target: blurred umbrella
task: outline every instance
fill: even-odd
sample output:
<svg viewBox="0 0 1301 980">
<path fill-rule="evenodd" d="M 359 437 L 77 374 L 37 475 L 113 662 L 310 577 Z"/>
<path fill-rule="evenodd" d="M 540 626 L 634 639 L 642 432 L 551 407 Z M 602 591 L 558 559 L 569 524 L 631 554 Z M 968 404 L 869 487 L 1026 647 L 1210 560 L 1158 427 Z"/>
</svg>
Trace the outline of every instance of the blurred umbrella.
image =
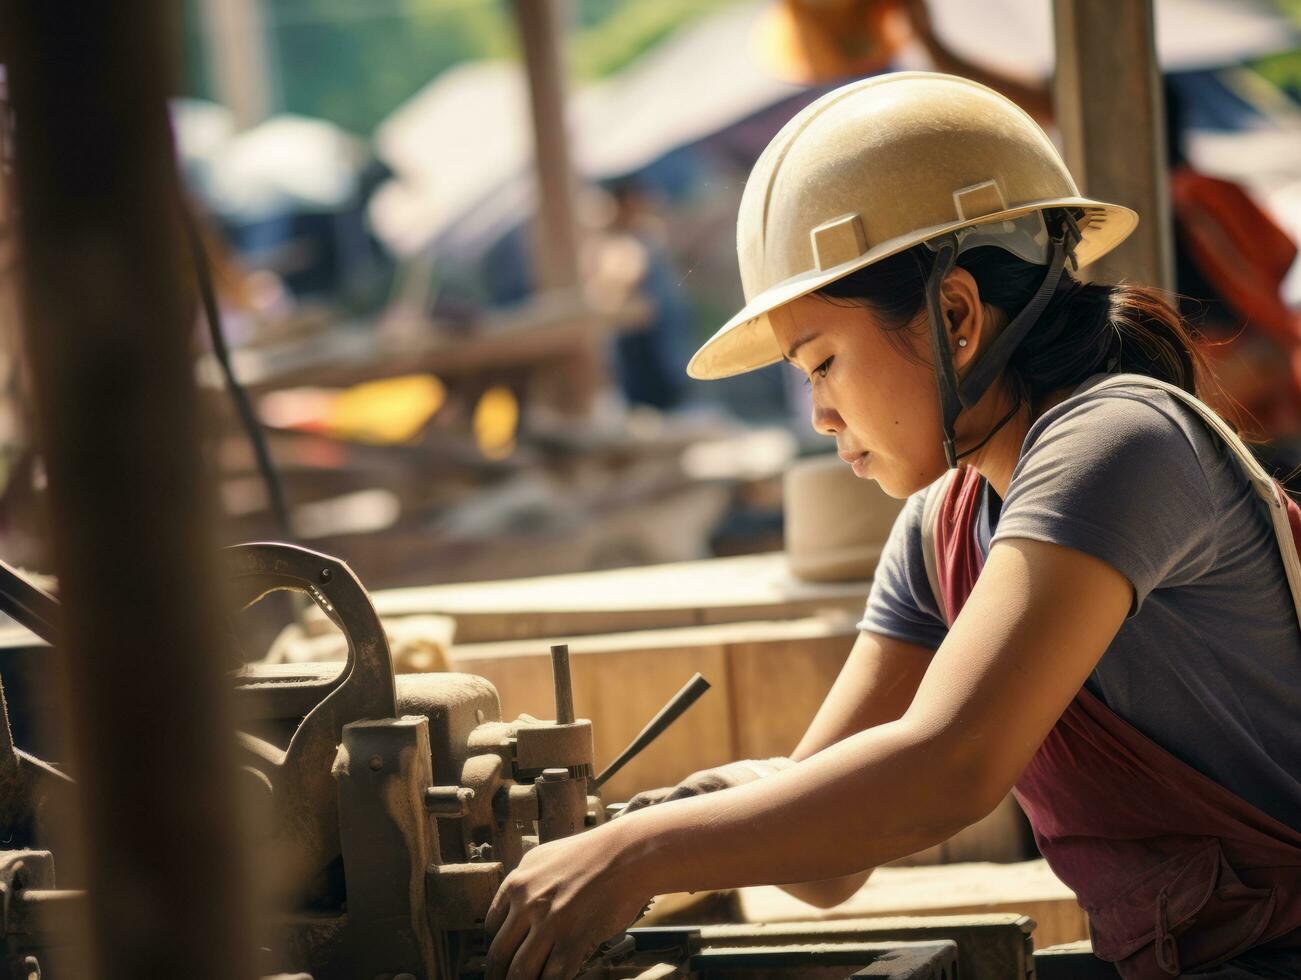
<svg viewBox="0 0 1301 980">
<path fill-rule="evenodd" d="M 210 190 L 213 161 L 235 135 L 236 127 L 233 115 L 227 108 L 216 103 L 200 99 L 178 98 L 170 102 L 169 108 L 179 160 L 188 185 L 195 193 L 206 197 Z"/>
<path fill-rule="evenodd" d="M 487 62 L 456 67 L 442 74 L 386 119 L 376 131 L 377 155 L 399 175 L 378 192 L 370 210 L 378 234 L 397 254 L 411 254 L 430 245 L 459 224 L 456 246 L 490 241 L 533 211 L 532 158 L 526 85 L 521 66 L 506 62 Z M 740 39 L 750 38 L 764 7 L 747 4 L 705 18 L 677 32 L 617 75 L 575 93 L 570 106 L 574 162 L 586 179 L 601 180 L 636 172 L 673 150 L 698 141 L 806 88 L 775 77 Z"/>
<path fill-rule="evenodd" d="M 339 210 L 355 197 L 360 187 L 360 176 L 371 156 L 365 142 L 326 121 L 288 114 L 276 116 L 234 137 L 218 148 L 210 163 L 211 177 L 207 193 L 209 206 L 227 220 L 248 220 L 286 212 L 329 212 Z"/>
</svg>

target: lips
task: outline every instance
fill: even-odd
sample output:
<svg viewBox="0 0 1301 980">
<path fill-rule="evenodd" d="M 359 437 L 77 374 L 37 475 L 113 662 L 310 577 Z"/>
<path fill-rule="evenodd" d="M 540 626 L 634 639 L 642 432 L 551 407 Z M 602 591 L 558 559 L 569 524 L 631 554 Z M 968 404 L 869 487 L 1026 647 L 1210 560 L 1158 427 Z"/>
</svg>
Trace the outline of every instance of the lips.
<svg viewBox="0 0 1301 980">
<path fill-rule="evenodd" d="M 841 451 L 837 454 L 844 462 L 851 465 L 860 458 L 866 455 L 866 452 L 860 451 L 853 452 Z"/>
</svg>

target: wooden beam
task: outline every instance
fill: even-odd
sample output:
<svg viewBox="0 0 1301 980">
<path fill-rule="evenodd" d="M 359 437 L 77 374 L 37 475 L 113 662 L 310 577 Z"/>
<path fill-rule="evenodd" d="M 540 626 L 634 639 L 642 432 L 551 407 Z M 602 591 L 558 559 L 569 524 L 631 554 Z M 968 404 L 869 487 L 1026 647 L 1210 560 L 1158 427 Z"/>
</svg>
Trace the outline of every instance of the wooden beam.
<svg viewBox="0 0 1301 980">
<path fill-rule="evenodd" d="M 529 87 L 539 197 L 535 235 L 534 263 L 537 282 L 540 289 L 571 289 L 578 285 L 578 248 L 575 209 L 576 186 L 569 148 L 566 103 L 566 70 L 563 15 L 566 5 L 562 0 L 515 0 L 515 9 Z"/>
<path fill-rule="evenodd" d="M 577 184 L 570 154 L 566 91 L 565 24 L 569 0 L 513 0 L 529 88 L 538 194 L 532 253 L 535 284 L 539 291 L 565 291 L 580 298 L 579 239 L 576 217 Z M 556 364 L 555 369 L 532 379 L 530 397 L 550 403 L 566 414 L 582 417 L 589 413 L 595 394 L 606 380 L 601 351 L 601 331 L 592 315 L 576 319 L 582 336 Z"/>
<path fill-rule="evenodd" d="M 273 109 L 273 76 L 262 0 L 201 0 L 200 8 L 209 78 L 216 99 L 230 110 L 239 129 L 246 129 L 266 119 Z"/>
<path fill-rule="evenodd" d="M 1102 281 L 1127 280 L 1168 289 L 1174 289 L 1173 246 L 1168 188 L 1163 95 L 1155 48 L 1153 0 L 1054 0 L 1056 56 L 1055 115 L 1063 139 L 1067 163 L 1084 195 L 1134 208 L 1142 220 L 1129 240 L 1085 271 L 1088 277 Z"/>
</svg>

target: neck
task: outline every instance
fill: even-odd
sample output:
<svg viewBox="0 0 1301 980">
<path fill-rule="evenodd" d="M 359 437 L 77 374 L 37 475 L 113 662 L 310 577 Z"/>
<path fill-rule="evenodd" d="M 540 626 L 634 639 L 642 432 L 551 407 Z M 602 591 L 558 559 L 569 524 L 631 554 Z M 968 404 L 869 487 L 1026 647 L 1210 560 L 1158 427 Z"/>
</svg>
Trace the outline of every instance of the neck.
<svg viewBox="0 0 1301 980">
<path fill-rule="evenodd" d="M 1023 443 L 1031 425 L 1046 411 L 1069 396 L 1070 388 L 1051 393 L 1034 404 L 1023 404 L 1014 416 L 978 450 L 965 458 L 966 464 L 974 467 L 1002 499 L 1006 498 L 1012 475 L 1019 460 Z M 1006 385 L 995 385 L 957 425 L 958 449 L 978 443 L 1011 408 L 1015 397 Z"/>
</svg>

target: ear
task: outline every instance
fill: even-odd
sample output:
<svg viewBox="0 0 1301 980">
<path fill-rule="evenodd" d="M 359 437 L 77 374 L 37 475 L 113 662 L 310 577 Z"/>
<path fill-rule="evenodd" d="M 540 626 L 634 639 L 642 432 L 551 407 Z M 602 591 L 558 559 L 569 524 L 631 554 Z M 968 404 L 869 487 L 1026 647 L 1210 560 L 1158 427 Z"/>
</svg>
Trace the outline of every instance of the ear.
<svg viewBox="0 0 1301 980">
<path fill-rule="evenodd" d="M 945 277 L 940 293 L 942 313 L 955 368 L 960 376 L 975 357 L 978 350 L 992 338 L 985 335 L 991 330 L 990 318 L 981 300 L 979 288 L 973 276 L 964 268 L 956 267 Z M 967 340 L 965 346 L 960 346 L 959 339 Z"/>
</svg>

